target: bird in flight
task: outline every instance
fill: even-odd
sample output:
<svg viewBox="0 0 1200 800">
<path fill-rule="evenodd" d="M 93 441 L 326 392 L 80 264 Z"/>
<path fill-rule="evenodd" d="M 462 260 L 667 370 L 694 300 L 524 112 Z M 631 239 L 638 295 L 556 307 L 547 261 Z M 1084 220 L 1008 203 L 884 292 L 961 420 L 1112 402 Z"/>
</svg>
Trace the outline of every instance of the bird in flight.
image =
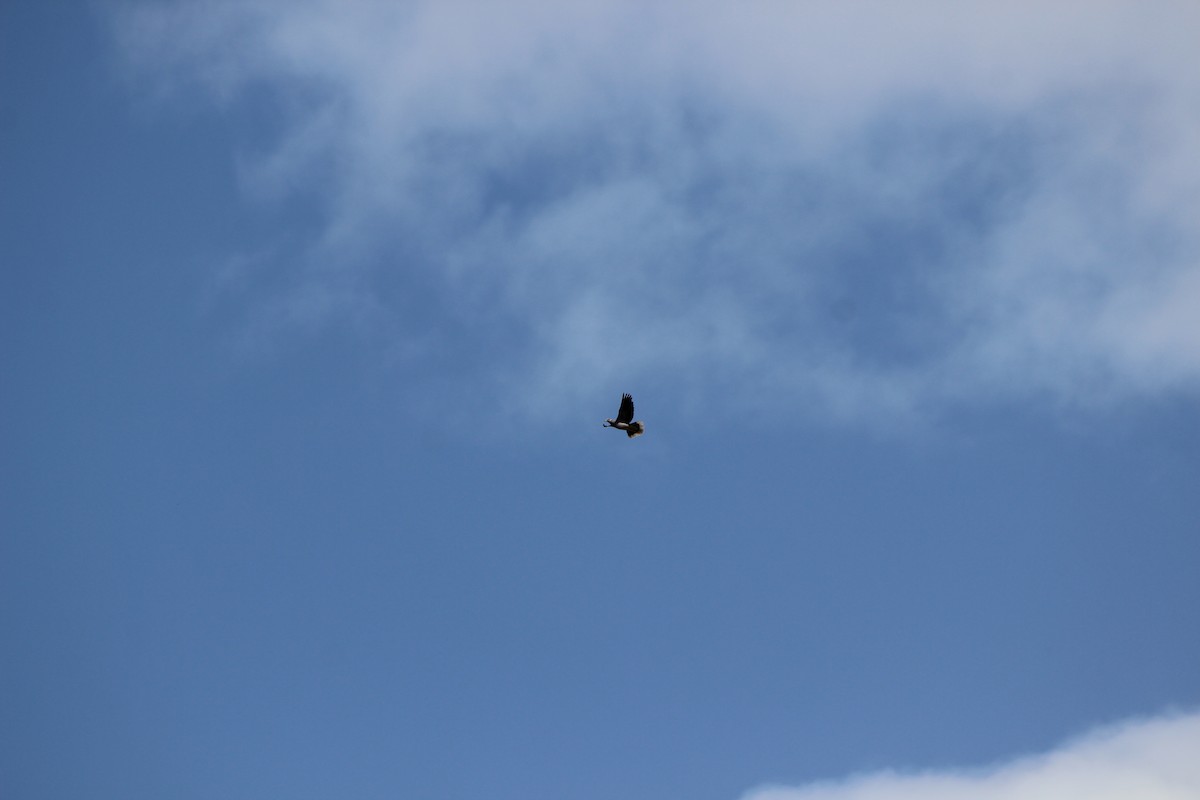
<svg viewBox="0 0 1200 800">
<path fill-rule="evenodd" d="M 634 411 L 634 404 L 631 394 L 625 393 L 622 398 L 616 419 L 607 419 L 604 426 L 624 430 L 630 439 L 645 432 L 644 424 L 640 421 L 633 421 Z"/>
</svg>

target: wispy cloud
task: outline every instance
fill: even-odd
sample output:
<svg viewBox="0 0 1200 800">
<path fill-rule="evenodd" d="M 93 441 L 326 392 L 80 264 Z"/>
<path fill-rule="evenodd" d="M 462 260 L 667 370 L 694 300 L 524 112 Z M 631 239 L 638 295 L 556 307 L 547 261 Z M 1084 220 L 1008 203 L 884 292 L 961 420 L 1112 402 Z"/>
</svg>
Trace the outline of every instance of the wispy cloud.
<svg viewBox="0 0 1200 800">
<path fill-rule="evenodd" d="M 1197 390 L 1200 380 L 1200 171 L 1200 62 L 1191 33 L 1200 27 L 1200 8 L 1191 2 L 1010 4 L 965 7 L 949 2 L 725 5 L 608 3 L 586 9 L 536 2 L 492 6 L 366 2 L 211 2 L 121 6 L 113 19 L 123 49 L 161 92 L 208 98 L 229 109 L 256 107 L 239 159 L 248 202 L 282 202 L 302 195 L 317 205 L 321 222 L 300 266 L 279 266 L 292 299 L 262 301 L 330 321 L 367 307 L 402 339 L 420 341 L 467 381 L 537 388 L 549 411 L 570 395 L 657 383 L 685 395 L 730 388 L 745 401 L 859 420 L 987 398 L 1045 397 L 1070 406 Z M 444 358 L 485 348 L 492 359 Z"/>
<path fill-rule="evenodd" d="M 1042 800 L 1189 800 L 1200 795 L 1200 715 L 1192 714 L 1130 722 L 1100 730 L 1040 756 L 1024 758 L 986 769 L 965 771 L 951 770 L 905 774 L 884 772 L 796 787 L 762 787 L 743 796 L 743 800 Z"/>
</svg>

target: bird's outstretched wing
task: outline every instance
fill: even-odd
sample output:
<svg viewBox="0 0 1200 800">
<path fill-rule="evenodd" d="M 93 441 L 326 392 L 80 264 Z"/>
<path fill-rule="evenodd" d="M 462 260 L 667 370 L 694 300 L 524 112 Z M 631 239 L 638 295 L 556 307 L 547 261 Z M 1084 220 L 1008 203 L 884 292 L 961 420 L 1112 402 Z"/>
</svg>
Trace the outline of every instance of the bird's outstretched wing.
<svg viewBox="0 0 1200 800">
<path fill-rule="evenodd" d="M 616 418 L 616 422 L 621 423 L 628 423 L 633 421 L 634 413 L 634 406 L 632 398 L 630 394 L 624 394 L 622 398 L 619 410 Z"/>
</svg>

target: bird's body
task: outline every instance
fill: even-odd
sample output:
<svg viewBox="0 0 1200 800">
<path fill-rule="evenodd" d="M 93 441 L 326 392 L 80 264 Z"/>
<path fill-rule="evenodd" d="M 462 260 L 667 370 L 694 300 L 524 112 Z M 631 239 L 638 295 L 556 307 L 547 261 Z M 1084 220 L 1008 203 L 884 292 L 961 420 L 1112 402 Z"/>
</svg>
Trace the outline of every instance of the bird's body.
<svg viewBox="0 0 1200 800">
<path fill-rule="evenodd" d="M 645 432 L 645 425 L 640 421 L 633 421 L 634 407 L 631 395 L 626 393 L 622 398 L 616 419 L 607 419 L 604 427 L 610 427 L 625 431 L 628 437 L 633 438 Z"/>
</svg>

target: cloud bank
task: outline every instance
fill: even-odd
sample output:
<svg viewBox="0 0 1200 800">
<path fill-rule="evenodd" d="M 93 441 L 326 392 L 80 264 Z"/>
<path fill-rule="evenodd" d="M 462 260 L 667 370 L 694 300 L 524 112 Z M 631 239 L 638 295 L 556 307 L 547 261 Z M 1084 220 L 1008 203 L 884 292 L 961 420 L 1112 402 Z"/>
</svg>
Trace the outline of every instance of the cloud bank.
<svg viewBox="0 0 1200 800">
<path fill-rule="evenodd" d="M 113 6 L 115 37 L 139 81 L 160 97 L 222 110 L 242 138 L 237 160 L 246 203 L 258 208 L 304 208 L 303 220 L 257 244 L 269 257 L 231 282 L 230 301 L 249 308 L 255 335 L 278 337 L 293 327 L 349 323 L 386 332 L 406 368 L 451 371 L 446 377 L 550 414 L 596 392 L 650 387 L 682 404 L 720 390 L 755 412 L 868 420 L 965 403 L 1035 399 L 1075 407 L 1198 391 L 1200 377 L 1200 55 L 1194 45 L 1200 10 L 1193 2 L 863 3 L 640 4 L 289 2 L 208 1 Z"/>
<path fill-rule="evenodd" d="M 913 774 L 878 773 L 845 780 L 798 787 L 763 787 L 744 795 L 742 800 L 1191 800 L 1200 794 L 1200 713 L 1127 723 L 1101 730 L 1067 744 L 1046 755 L 1022 759 L 990 769 L 971 772 L 944 771 Z"/>
</svg>

